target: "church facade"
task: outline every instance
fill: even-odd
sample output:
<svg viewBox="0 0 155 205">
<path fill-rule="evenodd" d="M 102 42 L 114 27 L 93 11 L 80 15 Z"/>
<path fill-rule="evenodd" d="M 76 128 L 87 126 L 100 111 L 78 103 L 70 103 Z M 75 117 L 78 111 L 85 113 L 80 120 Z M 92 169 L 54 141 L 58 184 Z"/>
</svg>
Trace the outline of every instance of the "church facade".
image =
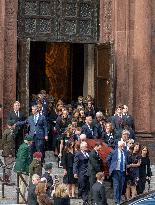
<svg viewBox="0 0 155 205">
<path fill-rule="evenodd" d="M 28 111 L 29 101 L 30 94 L 36 93 L 41 89 L 45 89 L 56 98 L 60 98 L 66 95 L 66 101 L 74 100 L 79 95 L 85 95 L 89 94 L 95 97 L 97 107 L 105 112 L 112 113 L 116 104 L 121 103 L 128 105 L 130 113 L 134 116 L 135 120 L 137 135 L 140 141 L 145 142 L 151 150 L 151 155 L 154 156 L 153 152 L 155 145 L 154 141 L 155 133 L 155 108 L 155 56 L 154 48 L 155 40 L 155 2 L 150 0 L 62 0 L 4 0 L 0 2 L 0 101 L 3 105 L 3 116 L 5 125 L 6 114 L 9 110 L 12 104 L 16 99 L 20 100 L 25 111 Z"/>
</svg>

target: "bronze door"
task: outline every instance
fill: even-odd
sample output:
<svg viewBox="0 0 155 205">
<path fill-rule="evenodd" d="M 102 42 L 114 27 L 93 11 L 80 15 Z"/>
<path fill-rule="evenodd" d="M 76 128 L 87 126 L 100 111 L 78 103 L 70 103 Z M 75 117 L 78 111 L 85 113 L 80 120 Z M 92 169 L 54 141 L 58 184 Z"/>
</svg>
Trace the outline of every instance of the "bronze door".
<svg viewBox="0 0 155 205">
<path fill-rule="evenodd" d="M 97 109 L 103 111 L 105 115 L 106 114 L 108 115 L 113 113 L 113 111 L 115 104 L 115 74 L 113 58 L 112 46 L 111 44 L 107 44 L 105 45 L 100 45 L 96 46 L 95 51 L 95 97 L 96 105 Z"/>
<path fill-rule="evenodd" d="M 99 29 L 98 30 L 99 24 L 99 0 L 19 0 L 18 17 L 18 38 L 30 38 L 31 41 L 40 41 L 59 42 L 63 42 L 94 43 L 98 41 Z"/>
</svg>

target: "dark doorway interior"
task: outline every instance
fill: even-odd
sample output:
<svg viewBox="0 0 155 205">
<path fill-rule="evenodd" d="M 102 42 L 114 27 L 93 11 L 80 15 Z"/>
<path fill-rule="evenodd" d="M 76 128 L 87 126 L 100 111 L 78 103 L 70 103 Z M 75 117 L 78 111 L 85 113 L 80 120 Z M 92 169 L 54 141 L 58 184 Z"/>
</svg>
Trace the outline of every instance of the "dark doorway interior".
<svg viewBox="0 0 155 205">
<path fill-rule="evenodd" d="M 84 69 L 84 44 L 55 43 L 37 42 L 31 42 L 30 46 L 29 77 L 29 89 L 30 95 L 39 93 L 40 89 L 45 89 L 49 93 L 55 97 L 56 99 L 63 98 L 66 103 L 70 103 L 72 101 L 76 101 L 78 96 L 83 94 Z"/>
<path fill-rule="evenodd" d="M 46 43 L 42 42 L 31 42 L 30 47 L 30 61 L 29 68 L 30 66 L 29 79 L 29 87 L 30 95 L 33 94 L 37 94 L 42 89 L 44 89 L 48 91 L 48 87 L 46 84 L 46 80 L 47 80 L 45 76 L 45 57 L 46 47 Z"/>
<path fill-rule="evenodd" d="M 73 44 L 71 45 L 72 51 L 72 100 L 77 100 L 78 96 L 83 95 L 83 90 L 84 74 L 84 44 Z"/>
</svg>

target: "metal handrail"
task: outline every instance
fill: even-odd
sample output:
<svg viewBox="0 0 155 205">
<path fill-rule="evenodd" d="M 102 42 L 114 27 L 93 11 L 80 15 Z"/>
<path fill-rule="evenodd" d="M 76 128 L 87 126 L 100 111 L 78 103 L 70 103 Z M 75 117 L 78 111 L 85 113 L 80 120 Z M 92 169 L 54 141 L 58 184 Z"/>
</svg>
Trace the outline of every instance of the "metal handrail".
<svg viewBox="0 0 155 205">
<path fill-rule="evenodd" d="M 22 174 L 25 174 L 21 172 L 17 172 L 17 189 L 16 187 L 17 193 L 17 204 L 19 204 L 19 197 L 20 195 L 26 204 L 27 202 L 27 201 L 25 197 L 20 190 L 19 184 L 19 180 L 21 177 L 21 179 L 24 183 L 27 189 L 28 185 L 28 183 L 26 181 L 23 177 Z"/>
<path fill-rule="evenodd" d="M 6 169 L 10 169 L 12 168 L 8 168 L 6 165 L 5 166 L 1 160 L 0 162 L 0 166 L 2 167 L 3 171 L 3 176 L 4 177 L 0 178 L 0 180 L 2 183 L 2 198 L 5 198 L 5 186 L 12 186 L 16 184 L 14 183 L 10 183 L 6 177 L 6 171 L 5 173 Z"/>
</svg>

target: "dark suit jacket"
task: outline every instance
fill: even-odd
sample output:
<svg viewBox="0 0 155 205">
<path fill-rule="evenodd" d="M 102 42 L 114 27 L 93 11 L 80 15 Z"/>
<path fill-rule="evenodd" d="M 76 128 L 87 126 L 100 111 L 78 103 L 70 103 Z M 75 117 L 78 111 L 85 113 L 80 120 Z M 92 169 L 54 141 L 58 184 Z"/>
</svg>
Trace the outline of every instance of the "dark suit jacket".
<svg viewBox="0 0 155 205">
<path fill-rule="evenodd" d="M 95 138 L 94 135 L 94 131 L 92 126 L 91 129 L 93 130 L 90 130 L 87 124 L 83 125 L 82 128 L 81 133 L 87 135 L 85 136 L 89 139 L 94 139 Z M 93 132 L 92 133 L 92 131 L 93 131 Z"/>
<path fill-rule="evenodd" d="M 117 115 L 114 116 L 110 119 L 113 121 L 111 121 L 114 131 L 115 136 L 118 138 L 122 137 L 121 136 L 121 133 L 124 127 L 125 123 L 125 117 L 123 114 L 121 119 L 118 115 Z"/>
<path fill-rule="evenodd" d="M 106 196 L 105 189 L 104 185 L 99 182 L 96 182 L 92 187 L 93 198 L 93 202 L 97 204 L 95 205 L 107 205 L 107 200 Z"/>
<path fill-rule="evenodd" d="M 47 123 L 44 115 L 39 115 L 39 117 L 37 122 L 35 125 L 34 119 L 34 115 L 30 115 L 32 116 L 29 116 L 27 120 L 20 122 L 15 123 L 18 125 L 25 124 L 27 124 L 29 128 L 29 133 L 32 137 L 33 136 L 35 135 L 35 131 L 36 133 L 36 139 L 44 139 L 46 135 L 47 136 L 48 134 Z"/>
<path fill-rule="evenodd" d="M 128 115 L 124 115 L 124 117 L 123 117 L 125 121 L 125 122 L 128 126 L 130 128 L 134 131 L 135 131 L 135 126 L 133 117 L 131 115 L 127 114 Z"/>
<path fill-rule="evenodd" d="M 12 111 L 8 113 L 7 121 L 8 120 L 14 120 L 15 122 L 15 123 L 20 121 L 24 121 L 25 120 L 25 116 L 23 112 L 19 111 L 19 117 L 16 115 L 14 111 Z M 23 127 L 21 124 L 20 126 L 16 126 L 15 131 L 14 133 L 17 134 L 21 133 L 23 131 Z"/>
<path fill-rule="evenodd" d="M 93 125 L 94 129 L 94 134 L 95 138 L 100 139 L 102 138 L 102 134 L 104 130 L 103 129 L 100 123 L 96 120 L 94 122 L 94 127 Z"/>
<path fill-rule="evenodd" d="M 19 121 L 23 121 L 25 118 L 24 113 L 20 111 L 19 112 L 19 117 L 16 115 L 14 111 L 12 111 L 8 113 L 8 118 L 6 119 L 10 120 L 14 120 L 15 122 Z"/>
<path fill-rule="evenodd" d="M 54 197 L 54 205 L 70 205 L 70 198 L 68 197 L 61 198 L 59 197 Z"/>
<path fill-rule="evenodd" d="M 107 145 L 112 148 L 113 148 L 114 150 L 117 145 L 118 141 L 114 134 L 115 133 L 110 133 L 110 135 L 108 135 L 105 131 L 102 135 L 102 138 Z"/>
<path fill-rule="evenodd" d="M 28 190 L 28 196 L 27 201 L 27 205 L 38 205 L 37 198 L 36 194 L 35 193 L 36 186 L 34 184 L 30 183 Z"/>
<path fill-rule="evenodd" d="M 101 171 L 101 165 L 102 161 L 100 157 L 94 149 L 90 152 L 89 156 L 88 169 L 89 176 L 94 175 L 96 175 L 96 173 Z"/>
<path fill-rule="evenodd" d="M 80 151 L 78 151 L 75 155 L 74 159 L 73 168 L 73 173 L 79 175 L 77 176 L 83 175 L 87 175 L 88 177 L 88 162 L 89 158 L 84 156 L 84 154 Z"/>
</svg>

